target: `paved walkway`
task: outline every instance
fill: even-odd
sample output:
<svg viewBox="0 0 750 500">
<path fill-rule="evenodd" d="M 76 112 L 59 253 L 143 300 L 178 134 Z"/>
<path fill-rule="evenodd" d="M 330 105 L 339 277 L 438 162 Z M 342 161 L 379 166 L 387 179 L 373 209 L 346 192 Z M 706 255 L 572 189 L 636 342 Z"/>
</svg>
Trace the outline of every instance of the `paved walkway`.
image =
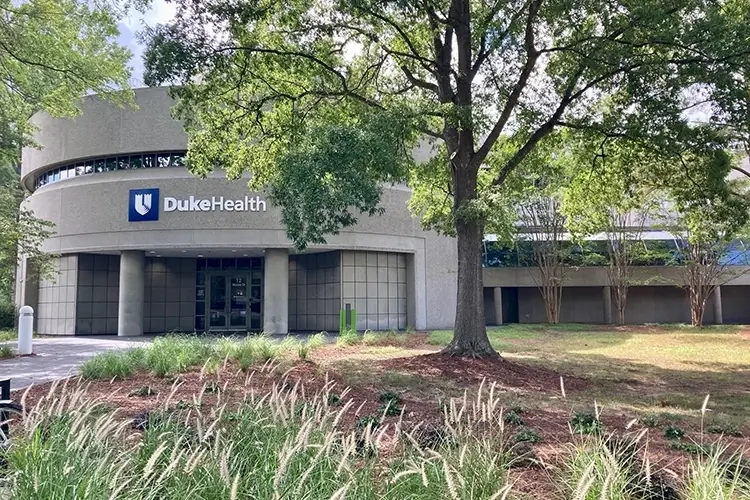
<svg viewBox="0 0 750 500">
<path fill-rule="evenodd" d="M 37 384 L 67 377 L 76 374 L 80 365 L 87 359 L 98 353 L 113 349 L 119 349 L 133 347 L 137 344 L 150 341 L 152 337 L 124 338 L 109 336 L 107 337 L 70 337 L 34 339 L 33 344 L 34 356 L 18 357 L 4 360 L 0 360 L 0 379 L 11 378 L 11 386 L 12 390 L 24 388 L 32 384 Z M 17 342 L 8 342 L 15 350 Z"/>
</svg>

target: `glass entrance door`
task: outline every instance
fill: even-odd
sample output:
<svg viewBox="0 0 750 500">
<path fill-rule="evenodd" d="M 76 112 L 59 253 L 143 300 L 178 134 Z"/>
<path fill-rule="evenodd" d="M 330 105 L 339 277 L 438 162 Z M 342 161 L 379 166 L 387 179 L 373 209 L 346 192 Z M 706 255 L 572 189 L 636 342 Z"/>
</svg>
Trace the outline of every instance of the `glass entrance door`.
<svg viewBox="0 0 750 500">
<path fill-rule="evenodd" d="M 227 313 L 229 301 L 227 299 L 227 276 L 223 275 L 211 275 L 209 278 L 209 329 L 227 329 Z"/>
<path fill-rule="evenodd" d="M 228 280 L 229 284 L 229 327 L 232 329 L 240 328 L 247 329 L 248 321 L 248 308 L 247 277 L 244 275 L 231 275 Z"/>
<path fill-rule="evenodd" d="M 261 284 L 260 271 L 256 272 L 214 274 L 209 276 L 209 330 L 231 330 L 254 331 L 261 329 L 262 305 Z"/>
</svg>

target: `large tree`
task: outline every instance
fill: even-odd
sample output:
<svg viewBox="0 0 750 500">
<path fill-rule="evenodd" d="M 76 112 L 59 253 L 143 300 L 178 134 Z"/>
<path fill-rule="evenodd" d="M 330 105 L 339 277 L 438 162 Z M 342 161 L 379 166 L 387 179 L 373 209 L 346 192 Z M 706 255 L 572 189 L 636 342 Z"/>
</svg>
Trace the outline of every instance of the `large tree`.
<svg viewBox="0 0 750 500">
<path fill-rule="evenodd" d="M 750 49 L 732 42 L 722 2 L 703 0 L 635 0 L 626 4 L 612 0 L 575 1 L 571 0 L 292 0 L 284 3 L 273 0 L 176 0 L 177 19 L 151 31 L 145 59 L 147 84 L 176 83 L 177 111 L 190 136 L 188 159 L 192 170 L 204 175 L 220 164 L 234 179 L 246 171 L 253 173 L 252 188 L 268 188 L 297 247 L 324 241 L 324 236 L 356 222 L 358 215 L 378 212 L 381 182 L 409 180 L 424 212 L 426 225 L 456 236 L 458 253 L 458 295 L 454 338 L 445 352 L 460 355 L 496 355 L 486 336 L 482 287 L 481 250 L 484 233 L 498 203 L 509 193 L 508 178 L 557 127 L 594 128 L 611 133 L 669 136 L 673 127 L 681 122 L 682 90 L 704 82 L 698 79 L 723 69 L 722 63 L 744 56 Z M 414 165 L 410 151 L 419 139 L 429 139 L 435 148 L 432 161 Z"/>
<path fill-rule="evenodd" d="M 86 0 L 28 0 L 20 2 L 0 0 L 0 139 L 0 267 L 0 296 L 6 300 L 12 288 L 13 272 L 19 254 L 31 259 L 32 268 L 42 276 L 52 276 L 51 262 L 40 250 L 43 240 L 51 235 L 51 225 L 33 216 L 31 212 L 21 207 L 24 193 L 20 187 L 18 175 L 21 147 L 36 146 L 32 138 L 34 127 L 29 120 L 35 112 L 45 112 L 56 117 L 70 117 L 80 113 L 79 99 L 89 93 L 94 92 L 122 103 L 130 102 L 128 81 L 130 73 L 127 63 L 131 55 L 129 51 L 115 43 L 118 33 L 117 22 L 131 4 L 103 1 L 93 3 Z"/>
</svg>

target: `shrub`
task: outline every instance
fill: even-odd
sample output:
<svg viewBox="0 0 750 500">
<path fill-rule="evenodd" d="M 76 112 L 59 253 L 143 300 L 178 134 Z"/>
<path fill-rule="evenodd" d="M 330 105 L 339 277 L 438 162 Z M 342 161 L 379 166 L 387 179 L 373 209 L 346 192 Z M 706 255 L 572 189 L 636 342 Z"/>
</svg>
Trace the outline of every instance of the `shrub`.
<svg viewBox="0 0 750 500">
<path fill-rule="evenodd" d="M 366 415 L 368 416 L 363 416 L 359 418 L 356 422 L 356 428 L 361 429 L 366 429 L 368 426 L 373 429 L 378 428 L 381 424 L 381 417 L 378 415 Z"/>
<path fill-rule="evenodd" d="M 0 329 L 4 329 L 13 330 L 15 327 L 15 320 L 17 315 L 17 311 L 15 305 L 9 302 L 0 302 Z"/>
<path fill-rule="evenodd" d="M 357 331 L 353 329 L 348 329 L 350 330 L 345 330 L 340 333 L 337 339 L 336 344 L 340 346 L 350 346 L 359 343 L 361 339 Z"/>
<path fill-rule="evenodd" d="M 214 348 L 209 342 L 194 335 L 168 335 L 163 337 L 158 337 L 146 348 L 145 362 L 149 370 L 158 376 L 164 377 L 170 374 L 185 372 L 188 368 L 201 365 L 214 354 Z"/>
<path fill-rule="evenodd" d="M 595 413 L 586 411 L 588 412 L 576 412 L 570 420 L 571 427 L 575 433 L 582 434 L 598 434 L 602 432 L 602 424 Z"/>
<path fill-rule="evenodd" d="M 303 361 L 307 361 L 310 352 L 310 348 L 308 344 L 303 342 L 302 342 L 298 344 L 297 348 L 297 352 L 299 359 Z"/>
<path fill-rule="evenodd" d="M 524 429 L 515 434 L 514 438 L 514 442 L 526 442 L 535 443 L 540 442 L 543 440 L 536 431 L 532 429 Z"/>
<path fill-rule="evenodd" d="M 381 341 L 381 336 L 373 331 L 368 329 L 364 333 L 361 339 L 361 343 L 365 345 L 374 345 Z"/>
<path fill-rule="evenodd" d="M 306 345 L 312 350 L 318 349 L 326 344 L 326 337 L 325 339 L 326 333 L 324 332 L 320 332 L 315 334 L 308 338 Z"/>
<path fill-rule="evenodd" d="M 685 431 L 681 428 L 676 426 L 667 426 L 664 432 L 664 436 L 669 439 L 680 439 L 685 436 Z"/>
<path fill-rule="evenodd" d="M 15 356 L 15 354 L 13 350 L 10 345 L 4 344 L 0 346 L 0 359 L 7 359 L 11 358 Z"/>
<path fill-rule="evenodd" d="M 638 455 L 641 451 L 636 444 L 625 444 L 615 441 L 611 441 L 597 436 L 592 439 L 588 439 L 573 448 L 563 468 L 564 474 L 562 479 L 570 493 L 572 498 L 583 500 L 618 500 L 634 498 L 642 498 L 633 494 L 639 479 Z"/>
<path fill-rule="evenodd" d="M 691 459 L 689 469 L 688 476 L 682 497 L 685 500 L 724 499 L 746 498 L 750 497 L 750 481 L 741 473 L 743 466 L 743 458 L 741 454 L 732 455 L 727 459 L 723 458 L 729 453 L 727 447 L 722 447 L 709 451 L 706 455 Z"/>
<path fill-rule="evenodd" d="M 523 426 L 524 422 L 521 416 L 515 411 L 511 410 L 506 413 L 503 418 L 505 423 L 510 425 Z"/>
<path fill-rule="evenodd" d="M 659 427 L 661 424 L 661 419 L 658 414 L 652 413 L 648 413 L 639 418 L 639 422 L 645 426 L 651 428 Z"/>
<path fill-rule="evenodd" d="M 335 393 L 329 393 L 327 397 L 327 404 L 330 406 L 339 406 L 341 403 L 341 397 L 339 394 Z"/>
<path fill-rule="evenodd" d="M 402 401 L 400 396 L 396 393 L 389 391 L 385 391 L 387 392 L 382 392 L 379 396 L 379 401 L 384 404 L 392 403 L 396 405 L 401 404 Z"/>
<path fill-rule="evenodd" d="M 718 434 L 735 437 L 742 437 L 743 435 L 740 429 L 735 423 L 731 422 L 724 422 L 722 423 L 714 423 L 710 425 L 706 428 L 706 432 L 712 434 Z"/>
</svg>

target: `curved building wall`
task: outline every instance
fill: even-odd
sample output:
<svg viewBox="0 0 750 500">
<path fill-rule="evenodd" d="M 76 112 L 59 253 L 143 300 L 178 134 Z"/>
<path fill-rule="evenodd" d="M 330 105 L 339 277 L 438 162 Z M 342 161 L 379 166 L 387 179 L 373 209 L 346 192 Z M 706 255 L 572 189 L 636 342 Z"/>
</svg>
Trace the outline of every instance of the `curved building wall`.
<svg viewBox="0 0 750 500">
<path fill-rule="evenodd" d="M 359 329 L 389 327 L 452 328 L 455 313 L 456 267 L 455 241 L 421 229 L 406 207 L 411 192 L 401 186 L 384 186 L 383 195 L 384 216 L 362 217 L 357 225 L 329 237 L 326 244 L 310 247 L 303 255 L 325 252 L 333 256 L 320 259 L 297 257 L 276 209 L 259 193 L 249 193 L 246 180 L 229 181 L 218 171 L 206 179 L 197 178 L 181 167 L 104 171 L 51 182 L 36 189 L 24 203 L 38 216 L 54 223 L 56 234 L 44 243 L 44 250 L 90 263 L 89 254 L 123 256 L 125 267 L 109 262 L 98 278 L 97 271 L 78 267 L 76 300 L 71 298 L 71 280 L 62 285 L 46 282 L 39 289 L 41 333 L 122 333 L 124 328 L 133 328 L 134 319 L 122 319 L 134 309 L 143 315 L 143 331 L 153 332 L 173 326 L 185 330 L 194 315 L 197 326 L 203 305 L 194 296 L 201 292 L 199 259 L 259 258 L 266 261 L 263 282 L 263 315 L 277 327 L 338 329 L 337 316 L 346 307 L 361 307 L 356 319 Z M 56 167 L 103 156 L 185 150 L 187 140 L 180 124 L 168 115 L 173 102 L 163 88 L 136 90 L 137 109 L 119 108 L 94 96 L 83 99 L 83 115 L 66 121 L 39 114 L 33 118 L 39 129 L 36 139 L 43 148 L 23 150 L 22 182 L 33 190 L 37 176 Z M 323 296 L 299 299 L 300 279 L 319 279 Z M 65 286 L 65 314 L 59 314 L 57 286 Z M 140 295 L 154 303 L 133 309 L 126 306 Z M 133 292 L 126 277 L 132 275 L 131 265 L 140 277 Z M 323 270 L 298 271 L 317 261 L 326 263 Z M 274 312 L 272 302 L 278 302 L 279 293 L 290 303 Z M 159 258 L 166 262 L 164 274 L 152 271 Z M 33 296 L 33 287 L 26 286 L 22 302 Z M 74 319 L 69 312 L 75 303 L 78 313 Z M 153 305 L 164 295 L 164 306 Z M 137 203 L 146 215 L 134 212 Z M 175 292 L 160 281 L 173 283 Z M 97 294 L 97 279 L 102 289 L 103 295 Z M 65 266 L 74 268 L 69 258 Z M 393 270 L 383 263 L 393 262 Z M 358 268 L 360 257 L 365 264 Z"/>
</svg>

